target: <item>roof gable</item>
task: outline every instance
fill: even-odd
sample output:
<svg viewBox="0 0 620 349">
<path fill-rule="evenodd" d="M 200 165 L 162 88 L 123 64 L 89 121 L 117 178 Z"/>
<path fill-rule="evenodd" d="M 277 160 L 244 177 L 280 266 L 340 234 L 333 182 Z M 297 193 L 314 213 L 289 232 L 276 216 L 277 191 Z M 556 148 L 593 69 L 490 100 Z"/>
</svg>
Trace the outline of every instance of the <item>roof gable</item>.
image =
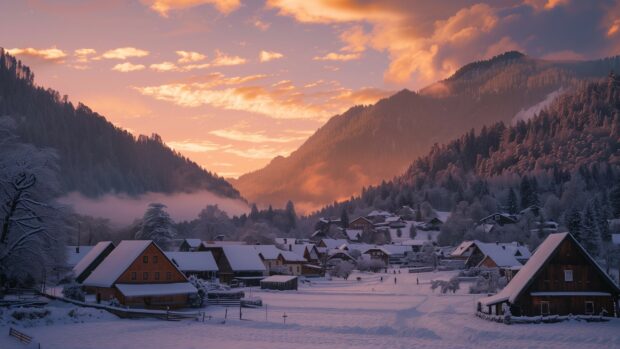
<svg viewBox="0 0 620 349">
<path fill-rule="evenodd" d="M 166 257 L 172 261 L 181 271 L 218 271 L 218 268 L 212 253 L 208 251 L 201 251 L 199 252 L 165 252 Z"/>
<path fill-rule="evenodd" d="M 252 246 L 246 245 L 225 245 L 221 246 L 223 253 L 233 271 L 265 271 L 265 267 L 259 256 L 257 251 Z"/>
<path fill-rule="evenodd" d="M 84 285 L 102 287 L 111 287 L 115 282 L 144 251 L 149 245 L 153 243 L 151 240 L 124 240 L 113 250 L 91 274 L 84 282 Z"/>
<path fill-rule="evenodd" d="M 110 241 L 103 241 L 98 243 L 88 251 L 88 253 L 74 266 L 73 271 L 75 278 L 78 279 L 92 264 L 101 255 L 105 252 L 111 247 L 113 250 L 114 244 Z"/>
</svg>

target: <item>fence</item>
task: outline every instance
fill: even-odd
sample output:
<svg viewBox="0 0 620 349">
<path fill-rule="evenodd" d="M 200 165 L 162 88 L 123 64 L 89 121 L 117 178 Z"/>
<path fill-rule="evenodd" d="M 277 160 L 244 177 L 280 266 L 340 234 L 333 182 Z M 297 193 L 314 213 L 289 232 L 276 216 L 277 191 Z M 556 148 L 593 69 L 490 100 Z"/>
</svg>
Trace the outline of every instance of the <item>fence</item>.
<svg viewBox="0 0 620 349">
<path fill-rule="evenodd" d="M 15 337 L 17 339 L 21 342 L 26 344 L 30 344 L 31 343 L 33 338 L 30 336 L 15 329 L 11 327 L 9 330 L 9 336 Z"/>
</svg>

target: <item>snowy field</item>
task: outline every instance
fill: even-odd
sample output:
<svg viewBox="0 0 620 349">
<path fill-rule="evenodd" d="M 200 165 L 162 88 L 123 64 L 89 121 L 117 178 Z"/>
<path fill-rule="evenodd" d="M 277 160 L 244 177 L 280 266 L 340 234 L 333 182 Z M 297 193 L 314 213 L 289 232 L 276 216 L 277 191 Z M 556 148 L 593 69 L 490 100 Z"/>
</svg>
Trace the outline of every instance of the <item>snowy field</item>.
<svg viewBox="0 0 620 349">
<path fill-rule="evenodd" d="M 64 315 L 75 307 L 60 303 L 53 303 L 51 320 L 28 323 L 21 329 L 41 343 L 41 348 L 83 349 L 96 348 L 248 348 L 254 349 L 301 348 L 474 348 L 478 349 L 489 348 L 620 348 L 620 318 L 604 323 L 569 322 L 553 324 L 525 325 L 506 325 L 484 321 L 473 315 L 476 296 L 467 294 L 468 284 L 462 282 L 460 292 L 454 295 L 432 294 L 428 283 L 432 279 L 448 279 L 454 274 L 446 272 L 421 274 L 397 274 L 398 283 L 394 285 L 394 274 L 355 274 L 347 281 L 340 280 L 316 282 L 311 286 L 302 286 L 299 291 L 274 292 L 251 291 L 251 295 L 261 297 L 267 306 L 259 309 L 243 309 L 243 320 L 239 320 L 239 308 L 228 308 L 228 320 L 223 324 L 225 307 L 209 307 L 206 313 L 213 318 L 204 322 L 191 321 L 169 322 L 157 320 L 121 320 L 98 310 L 80 309 L 77 316 L 71 317 Z M 0 328 L 0 348 L 29 348 L 8 336 L 7 323 Z M 379 275 L 383 275 L 386 281 L 380 282 Z M 288 317 L 283 325 L 283 313 Z M 416 276 L 420 281 L 420 285 L 416 285 Z M 360 275 L 363 281 L 355 281 Z"/>
</svg>

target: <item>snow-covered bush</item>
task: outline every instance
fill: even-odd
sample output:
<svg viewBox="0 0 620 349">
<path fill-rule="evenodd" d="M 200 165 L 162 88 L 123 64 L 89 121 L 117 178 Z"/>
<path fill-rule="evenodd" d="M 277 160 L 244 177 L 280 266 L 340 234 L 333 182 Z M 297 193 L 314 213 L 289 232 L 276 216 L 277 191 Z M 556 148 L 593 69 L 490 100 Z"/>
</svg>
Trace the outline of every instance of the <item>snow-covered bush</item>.
<svg viewBox="0 0 620 349">
<path fill-rule="evenodd" d="M 385 264 L 380 260 L 372 259 L 359 259 L 357 265 L 358 270 L 363 271 L 368 271 L 377 272 L 385 268 Z"/>
<path fill-rule="evenodd" d="M 341 261 L 334 265 L 334 266 L 330 273 L 333 276 L 344 278 L 346 280 L 354 269 L 355 267 L 352 262 L 345 261 Z"/>
<path fill-rule="evenodd" d="M 450 291 L 453 293 L 460 289 L 460 283 L 459 278 L 455 276 L 448 281 L 442 280 L 431 280 L 431 288 L 433 291 L 438 288 L 440 288 L 441 293 L 444 294 Z"/>
<path fill-rule="evenodd" d="M 13 318 L 19 321 L 26 320 L 34 320 L 43 318 L 47 317 L 50 313 L 50 311 L 46 309 L 32 308 L 22 308 L 24 309 L 19 309 L 12 312 L 11 315 Z"/>
<path fill-rule="evenodd" d="M 208 295 L 207 286 L 204 280 L 199 278 L 192 274 L 188 279 L 188 280 L 198 291 L 197 295 L 193 296 L 190 296 L 190 304 L 195 307 L 201 307 Z"/>
<path fill-rule="evenodd" d="M 470 293 L 473 294 L 490 293 L 494 293 L 505 286 L 507 283 L 506 277 L 500 276 L 499 270 L 495 268 L 496 269 L 491 269 L 481 270 L 473 285 L 470 288 Z"/>
<path fill-rule="evenodd" d="M 64 297 L 75 300 L 80 301 L 85 301 L 85 293 L 82 288 L 79 284 L 72 283 L 70 284 L 66 284 L 63 288 L 62 293 Z"/>
</svg>

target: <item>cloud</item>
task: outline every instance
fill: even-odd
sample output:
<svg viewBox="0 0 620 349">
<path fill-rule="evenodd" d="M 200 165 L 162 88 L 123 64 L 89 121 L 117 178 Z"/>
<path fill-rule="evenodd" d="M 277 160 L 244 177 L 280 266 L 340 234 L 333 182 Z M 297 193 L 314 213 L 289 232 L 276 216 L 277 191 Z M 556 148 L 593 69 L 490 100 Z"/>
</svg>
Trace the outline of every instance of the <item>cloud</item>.
<svg viewBox="0 0 620 349">
<path fill-rule="evenodd" d="M 571 50 L 562 50 L 564 51 L 551 52 L 544 55 L 541 58 L 549 60 L 554 60 L 561 61 L 565 60 L 569 61 L 574 60 L 583 60 L 584 56 L 583 55 Z"/>
<path fill-rule="evenodd" d="M 323 56 L 316 56 L 312 59 L 314 60 L 321 61 L 347 61 L 359 59 L 362 56 L 358 53 L 343 53 L 345 54 L 331 52 Z"/>
<path fill-rule="evenodd" d="M 104 52 L 101 58 L 110 59 L 115 59 L 124 60 L 128 58 L 134 58 L 144 57 L 149 55 L 149 51 L 144 50 L 131 47 L 121 47 L 123 48 L 118 48 Z"/>
<path fill-rule="evenodd" d="M 156 71 L 161 72 L 179 71 L 181 69 L 175 65 L 177 64 L 175 64 L 171 62 L 164 62 L 160 63 L 150 64 L 149 68 Z"/>
<path fill-rule="evenodd" d="M 366 33 L 361 25 L 356 25 L 344 31 L 340 35 L 340 40 L 347 45 L 340 50 L 350 52 L 356 52 L 356 53 L 365 51 L 366 47 L 370 40 Z"/>
<path fill-rule="evenodd" d="M 217 151 L 224 149 L 231 146 L 224 146 L 214 143 L 207 141 L 199 141 L 186 140 L 182 141 L 170 141 L 165 143 L 174 150 L 181 151 L 197 153 L 203 153 Z"/>
<path fill-rule="evenodd" d="M 208 133 L 225 139 L 236 141 L 254 143 L 289 143 L 291 142 L 305 140 L 308 136 L 281 136 L 271 137 L 264 134 L 264 132 L 246 132 L 238 130 L 232 129 L 221 129 L 217 130 L 213 130 Z"/>
<path fill-rule="evenodd" d="M 259 58 L 260 62 L 266 62 L 283 58 L 285 56 L 282 54 L 277 52 L 261 50 L 259 54 Z"/>
<path fill-rule="evenodd" d="M 77 62 L 82 63 L 86 63 L 88 62 L 90 57 L 96 54 L 96 50 L 91 48 L 82 48 L 80 49 L 76 49 L 74 52 L 74 58 L 75 56 Z"/>
<path fill-rule="evenodd" d="M 180 57 L 177 62 L 182 64 L 187 63 L 197 62 L 206 59 L 207 56 L 197 52 L 191 51 L 185 51 L 179 50 L 181 51 L 176 51 L 176 54 Z"/>
<path fill-rule="evenodd" d="M 615 35 L 620 32 L 620 19 L 615 19 L 609 27 L 607 34 L 608 37 L 611 37 Z"/>
<path fill-rule="evenodd" d="M 227 66 L 240 65 L 244 64 L 248 61 L 247 60 L 241 57 L 237 56 L 231 56 L 224 53 L 218 50 L 216 50 L 216 56 L 214 60 L 210 63 L 214 66 Z"/>
<path fill-rule="evenodd" d="M 530 6 L 537 10 L 551 10 L 559 6 L 566 5 L 570 4 L 570 0 L 525 0 L 525 3 Z"/>
<path fill-rule="evenodd" d="M 240 4 L 240 0 L 141 0 L 142 3 L 147 5 L 154 11 L 164 17 L 167 17 L 170 11 L 187 9 L 193 7 L 207 4 L 212 5 L 221 13 L 227 14 L 239 8 Z"/>
<path fill-rule="evenodd" d="M 46 49 L 39 49 L 28 47 L 30 48 L 18 48 L 8 49 L 7 52 L 12 55 L 17 56 L 26 56 L 45 61 L 49 61 L 57 63 L 62 63 L 67 54 L 62 50 L 54 47 Z"/>
<path fill-rule="evenodd" d="M 112 70 L 122 72 L 124 73 L 129 72 L 139 71 L 145 69 L 145 65 L 139 64 L 133 64 L 129 62 L 125 62 L 125 63 L 116 64 L 112 69 Z"/>
<path fill-rule="evenodd" d="M 262 31 L 265 31 L 269 29 L 271 25 L 270 23 L 266 22 L 263 21 L 257 18 L 256 18 L 251 21 L 251 23 L 252 25 Z"/>
<path fill-rule="evenodd" d="M 266 146 L 256 147 L 247 149 L 233 148 L 226 149 L 224 152 L 236 155 L 244 158 L 262 160 L 267 159 L 271 159 L 278 156 L 287 156 L 296 149 L 283 149 Z"/>
</svg>

